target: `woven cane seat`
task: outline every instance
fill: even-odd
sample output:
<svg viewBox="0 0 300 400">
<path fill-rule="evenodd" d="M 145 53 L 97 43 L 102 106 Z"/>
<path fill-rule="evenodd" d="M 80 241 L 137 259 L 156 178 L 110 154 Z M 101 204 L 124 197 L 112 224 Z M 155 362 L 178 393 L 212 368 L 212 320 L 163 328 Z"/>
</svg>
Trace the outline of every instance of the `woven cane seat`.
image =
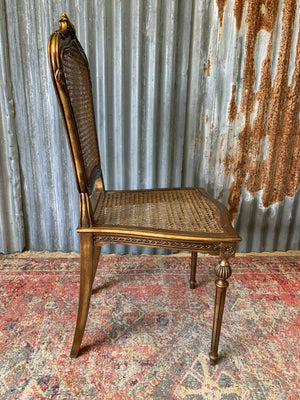
<svg viewBox="0 0 300 400">
<path fill-rule="evenodd" d="M 195 188 L 188 189 L 169 189 L 149 190 L 127 191 L 107 191 L 100 194 L 94 215 L 95 225 L 102 226 L 116 226 L 126 228 L 145 228 L 151 230 L 161 230 L 195 234 L 220 234 L 225 233 L 221 223 L 220 213 L 218 208 L 213 199 L 210 199 L 201 189 Z"/>
</svg>

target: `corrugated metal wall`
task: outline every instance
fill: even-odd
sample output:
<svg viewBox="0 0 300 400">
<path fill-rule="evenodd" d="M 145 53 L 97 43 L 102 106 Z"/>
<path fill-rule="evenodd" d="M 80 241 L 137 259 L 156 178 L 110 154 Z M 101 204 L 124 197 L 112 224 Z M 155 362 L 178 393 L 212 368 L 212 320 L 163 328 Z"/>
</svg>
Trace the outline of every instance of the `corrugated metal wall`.
<svg viewBox="0 0 300 400">
<path fill-rule="evenodd" d="M 0 0 L 0 60 L 1 92 L 0 115 L 1 153 L 0 236 L 1 252 L 19 251 L 23 249 L 78 250 L 78 238 L 75 232 L 78 215 L 78 201 L 68 149 L 47 63 L 47 43 L 50 33 L 58 27 L 59 16 L 64 10 L 77 28 L 77 34 L 89 58 L 93 84 L 101 155 L 106 186 L 110 189 L 129 189 L 174 186 L 201 186 L 228 206 L 237 229 L 243 239 L 238 251 L 268 251 L 300 248 L 300 201 L 299 186 L 300 164 L 299 100 L 300 80 L 299 2 L 295 0 L 101 0 L 49 0 Z M 129 251 L 120 247 L 109 247 L 111 251 Z"/>
</svg>

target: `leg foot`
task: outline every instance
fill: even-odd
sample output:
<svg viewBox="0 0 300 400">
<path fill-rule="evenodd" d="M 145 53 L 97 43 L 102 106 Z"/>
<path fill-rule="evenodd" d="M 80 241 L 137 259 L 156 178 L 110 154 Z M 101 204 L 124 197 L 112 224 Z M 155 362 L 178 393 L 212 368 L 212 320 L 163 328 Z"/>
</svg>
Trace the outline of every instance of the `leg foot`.
<svg viewBox="0 0 300 400">
<path fill-rule="evenodd" d="M 76 346 L 73 344 L 70 354 L 70 358 L 77 358 L 79 352 L 80 346 L 81 345 L 77 346 Z"/>
<path fill-rule="evenodd" d="M 196 275 L 197 257 L 197 252 L 192 252 L 191 255 L 191 268 L 190 283 L 190 287 L 191 289 L 195 289 L 197 285 L 196 280 Z"/>
<path fill-rule="evenodd" d="M 209 354 L 210 364 L 211 365 L 216 365 L 218 360 L 218 354 L 214 354 L 210 352 Z"/>
<path fill-rule="evenodd" d="M 80 236 L 80 290 L 78 311 L 76 327 L 70 356 L 73 358 L 77 357 L 79 351 L 83 336 L 86 324 L 88 313 L 90 301 L 92 284 L 93 272 L 93 235 L 88 233 L 82 233 Z"/>
</svg>

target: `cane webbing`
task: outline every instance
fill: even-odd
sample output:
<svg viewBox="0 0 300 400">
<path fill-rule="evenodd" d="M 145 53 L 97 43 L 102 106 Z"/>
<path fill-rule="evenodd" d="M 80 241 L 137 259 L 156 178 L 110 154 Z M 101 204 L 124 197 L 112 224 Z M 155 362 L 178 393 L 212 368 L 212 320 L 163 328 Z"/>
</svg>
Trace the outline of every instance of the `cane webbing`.
<svg viewBox="0 0 300 400">
<path fill-rule="evenodd" d="M 178 190 L 173 190 L 128 191 L 112 192 L 104 192 L 100 195 L 94 216 L 96 225 L 111 225 L 123 227 L 128 227 L 151 228 L 155 230 L 164 230 L 199 233 L 224 233 L 220 219 L 220 213 L 215 204 L 202 194 L 199 189 L 184 189 Z"/>
<path fill-rule="evenodd" d="M 97 137 L 94 114 L 92 92 L 88 66 L 76 45 L 76 43 L 64 50 L 63 59 L 63 69 L 66 83 L 73 111 L 79 137 L 80 146 L 86 175 L 88 180 L 88 184 L 90 184 L 94 170 L 100 165 L 100 159 L 98 149 Z"/>
</svg>

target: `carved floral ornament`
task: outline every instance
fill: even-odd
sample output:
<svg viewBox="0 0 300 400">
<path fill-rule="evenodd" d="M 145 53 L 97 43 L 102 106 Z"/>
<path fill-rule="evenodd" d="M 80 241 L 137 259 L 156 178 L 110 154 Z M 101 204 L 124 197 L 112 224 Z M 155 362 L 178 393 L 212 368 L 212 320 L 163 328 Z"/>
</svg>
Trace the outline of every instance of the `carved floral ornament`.
<svg viewBox="0 0 300 400">
<path fill-rule="evenodd" d="M 176 240 L 162 240 L 149 238 L 145 238 L 121 237 L 109 235 L 95 235 L 95 242 L 102 243 L 109 243 L 132 244 L 148 246 L 155 246 L 170 247 L 175 249 L 182 248 L 189 250 L 208 252 L 220 252 L 221 258 L 227 260 L 235 255 L 236 247 L 234 243 L 227 244 L 221 243 L 188 243 Z"/>
<path fill-rule="evenodd" d="M 177 249 L 180 248 L 199 251 L 218 252 L 220 249 L 220 243 L 194 243 L 177 241 L 163 240 L 147 238 L 119 237 L 115 236 L 101 235 L 95 235 L 95 242 L 104 243 L 117 243 L 132 244 L 148 246 L 159 246 Z"/>
<path fill-rule="evenodd" d="M 69 32 L 72 38 L 75 36 L 76 32 L 74 25 L 71 22 L 66 14 L 67 13 L 62 13 L 59 20 L 59 31 L 63 36 L 65 32 Z"/>
<path fill-rule="evenodd" d="M 235 254 L 236 248 L 236 244 L 234 243 L 230 243 L 226 244 L 222 243 L 221 246 L 220 250 L 220 254 L 221 258 L 227 259 L 233 257 Z"/>
</svg>

